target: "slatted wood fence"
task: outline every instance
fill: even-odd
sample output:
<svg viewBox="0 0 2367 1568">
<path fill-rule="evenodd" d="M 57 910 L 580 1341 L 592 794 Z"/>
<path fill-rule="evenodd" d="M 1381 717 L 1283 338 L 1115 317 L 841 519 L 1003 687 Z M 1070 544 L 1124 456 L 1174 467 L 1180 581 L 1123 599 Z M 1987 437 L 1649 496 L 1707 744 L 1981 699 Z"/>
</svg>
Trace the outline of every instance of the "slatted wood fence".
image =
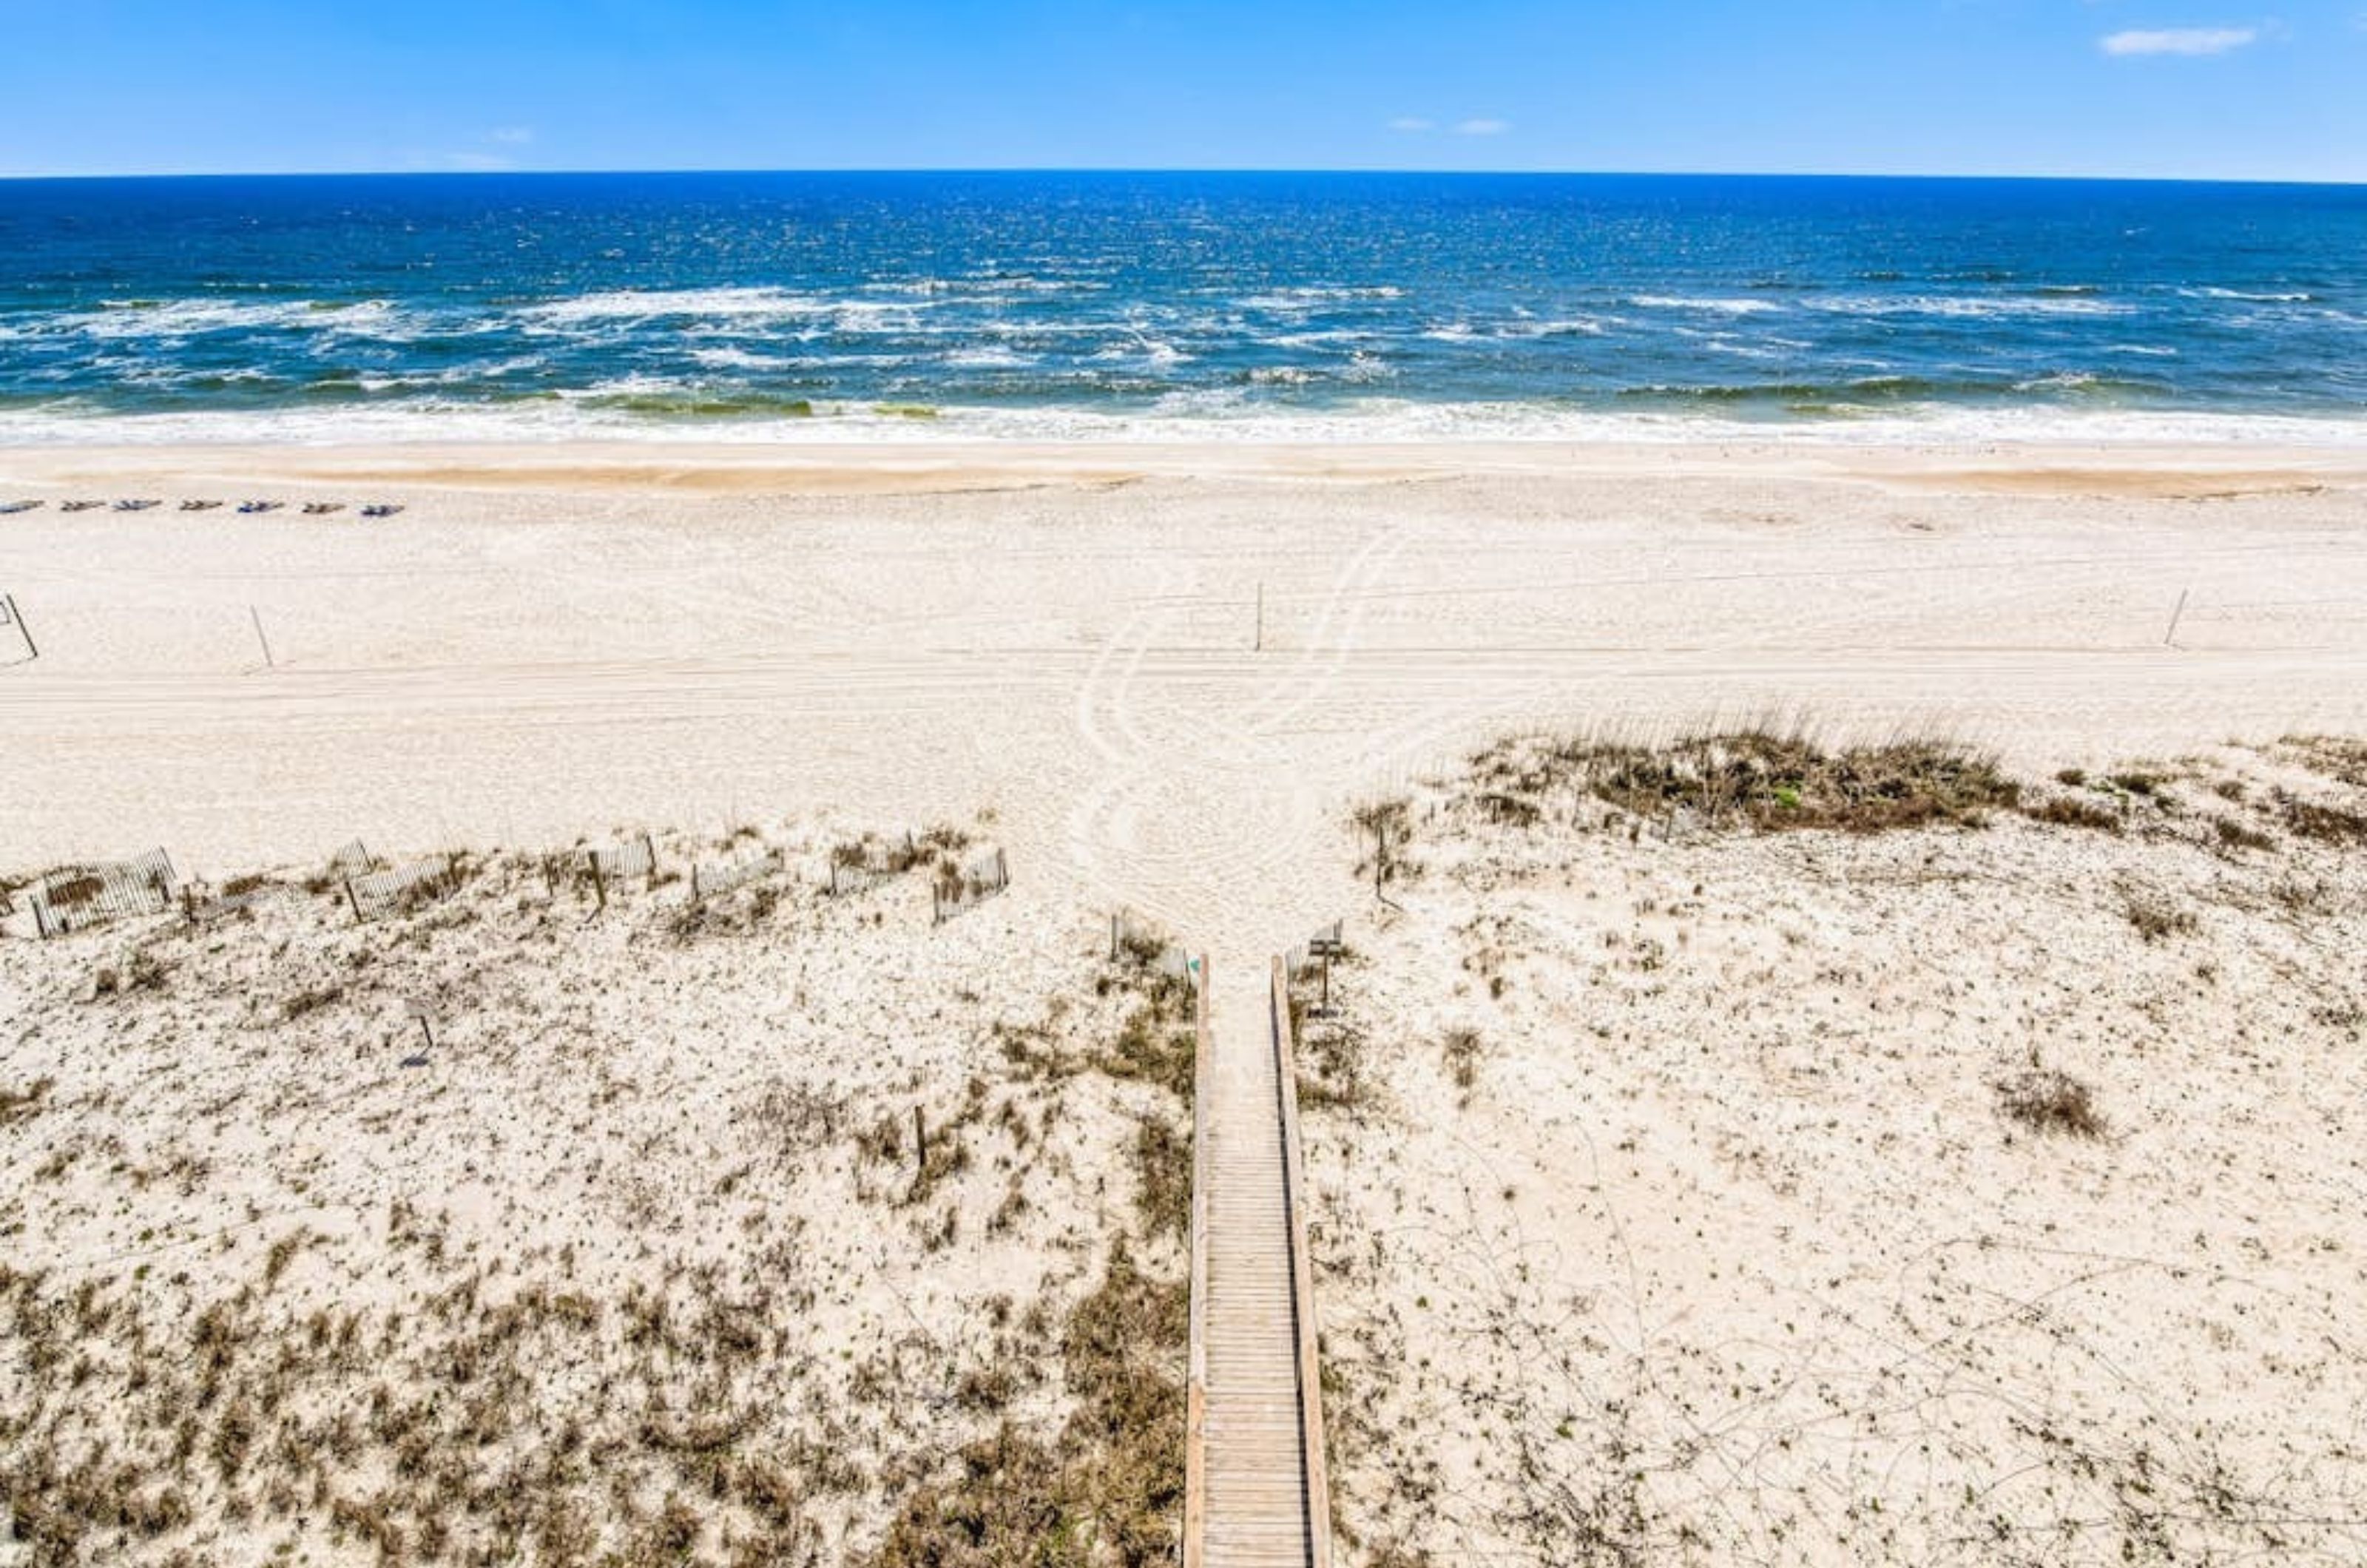
<svg viewBox="0 0 2367 1568">
<path fill-rule="evenodd" d="M 177 878 L 168 854 L 160 848 L 123 862 L 55 871 L 26 893 L 39 936 L 46 939 L 120 919 L 162 913 L 172 908 Z"/>
</svg>

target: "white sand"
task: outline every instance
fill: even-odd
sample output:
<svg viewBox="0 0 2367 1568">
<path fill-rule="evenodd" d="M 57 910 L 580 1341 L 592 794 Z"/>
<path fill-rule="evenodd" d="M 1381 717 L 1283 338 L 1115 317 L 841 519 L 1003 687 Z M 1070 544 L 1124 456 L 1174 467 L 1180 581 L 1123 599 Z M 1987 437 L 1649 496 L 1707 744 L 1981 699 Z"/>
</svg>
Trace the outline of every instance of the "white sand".
<svg viewBox="0 0 2367 1568">
<path fill-rule="evenodd" d="M 170 917 L 127 921 L 47 942 L 0 940 L 0 1562 L 263 1562 L 663 1561 L 667 1511 L 686 1508 L 701 1562 L 847 1562 L 1005 1416 L 1052 1441 L 1073 1401 L 1061 1375 L 1063 1320 L 1127 1236 L 1135 1262 L 1181 1289 L 1184 1245 L 1137 1214 L 1137 1118 L 1187 1118 L 1160 1089 L 1088 1069 L 1135 1005 L 1106 960 L 1103 923 L 1023 886 L 937 926 L 923 874 L 833 899 L 819 890 L 831 845 L 853 841 L 852 826 L 808 820 L 718 841 L 661 837 L 661 886 L 617 886 L 606 908 L 527 856 L 500 856 L 450 898 L 363 927 L 315 864 L 288 873 L 255 909 L 193 931 Z M 787 867 L 685 920 L 689 863 L 749 856 L 769 842 Z M 1002 1048 L 1006 1030 L 1075 1062 L 1040 1072 Z M 1180 1432 L 1184 1365 L 1180 1315 L 1168 1375 Z M 917 1111 L 936 1153 L 922 1184 L 911 1129 Z"/>
<path fill-rule="evenodd" d="M 37 1066 L 104 1111 L 90 1187 L 29 1195 L 9 1246 L 88 1260 L 148 1228 L 243 1225 L 220 1282 L 251 1277 L 263 1235 L 335 1204 L 383 1206 L 408 1168 L 404 1097 L 433 1091 L 425 1161 L 460 1241 L 530 1236 L 554 1268 L 570 1214 L 522 1218 L 473 1188 L 572 1193 L 686 1232 L 661 1273 L 735 1246 L 690 1198 L 722 1133 L 691 1111 L 753 1092 L 745 1021 L 852 1093 L 906 1095 L 949 1076 L 1004 1000 L 1060 990 L 1090 911 L 1129 904 L 1241 964 L 1360 905 L 1343 809 L 1511 727 L 1574 723 L 1656 734 L 1707 719 L 1804 715 L 1834 735 L 1937 730 L 1993 746 L 2032 773 L 2304 731 L 2367 732 L 2367 460 L 2356 452 L 1433 447 L 928 447 L 783 452 L 574 448 L 0 452 L 0 496 L 159 496 L 164 510 L 0 516 L 0 581 L 31 619 L 43 657 L 0 669 L 0 869 L 164 847 L 212 874 L 316 859 L 357 834 L 379 846 L 557 844 L 627 823 L 715 834 L 737 819 L 991 820 L 1023 892 L 987 918 L 1021 956 L 840 931 L 753 959 L 614 953 L 572 934 L 547 965 L 430 942 L 437 981 L 474 1006 L 593 1030 L 597 1077 L 547 1041 L 481 1040 L 503 1118 L 355 1051 L 391 1039 L 391 989 L 323 1041 L 337 1071 L 283 1069 L 310 1026 L 269 1016 L 320 957 L 298 943 L 290 975 L 189 957 L 169 998 L 80 1004 L 81 970 L 18 952 L 0 978 L 13 1079 Z M 2357 1168 L 2333 1158 L 2361 1087 L 2326 1029 L 2285 1046 L 2301 995 L 2336 1010 L 2358 889 L 2339 881 L 2330 928 L 2245 909 L 2211 856 L 2007 828 L 1965 846 L 1730 844 L 1600 857 L 1552 895 L 1444 894 L 1399 936 L 1400 966 L 1370 981 L 1405 1119 L 1386 1181 L 1310 1149 L 1339 1237 L 1383 1243 L 1382 1268 L 1335 1262 L 1323 1310 L 1337 1344 L 1421 1369 L 1369 1395 L 1383 1424 L 1437 1439 L 1438 1494 L 1406 1503 L 1388 1450 L 1343 1477 L 1368 1545 L 1403 1537 L 1450 1560 L 1519 1538 L 1493 1485 L 1541 1388 L 1568 1393 L 1575 1440 L 1545 1425 L 1547 1452 L 1597 1477 L 1609 1399 L 1637 1412 L 1661 1516 L 1702 1520 L 1719 1561 L 1946 1560 L 1987 1515 L 1946 1498 L 2034 1412 L 2127 1472 L 2139 1444 L 2182 1469 L 2225 1452 L 2252 1487 L 2284 1439 L 2311 1464 L 2361 1393 L 2342 1324 L 2360 1314 Z M 966 1273 L 908 1226 L 850 1260 L 981 1333 L 968 1289 L 1060 1290 L 1120 1191 L 1106 1140 L 1008 1258 Z M 1985 1086 L 2041 1021 L 2128 1141 L 2004 1145 Z M 1657 898 L 1709 903 L 1659 978 L 1619 973 L 1615 1014 L 1589 987 L 1607 927 L 1593 909 Z M 335 1090 L 380 1122 L 212 1167 L 184 1206 L 179 1144 L 245 1137 L 242 1095 L 333 1119 Z M 2199 911 L 2200 938 L 2142 948 L 2101 887 L 2157 878 Z M 1442 1114 L 1428 1041 L 1468 1012 L 1491 1049 L 1470 1111 Z M 1463 949 L 1502 925 L 1522 966 L 1505 1008 L 1455 995 Z M 883 1298 L 857 1291 L 818 1343 L 878 1361 Z M 862 1441 L 869 1463 L 974 1429 L 936 1410 Z M 2247 1494 L 2355 1506 L 2356 1471 L 2328 1465 Z M 428 1289 L 353 1236 L 345 1288 Z M 838 1239 L 841 1193 L 800 1188 L 778 1211 Z M 793 968 L 844 962 L 863 990 L 801 1002 Z M 1779 1433 L 1827 1416 L 1866 1436 L 1790 1454 Z M 629 1078 L 639 1122 L 603 1129 L 584 1098 Z M 385 522 L 298 514 L 313 498 L 402 502 Z M 172 510 L 183 496 L 288 500 L 266 517 Z M 2017 1337 L 1945 1339 L 1997 1306 Z M 822 1379 L 794 1407 L 818 1420 L 848 1391 Z M 2060 1320 L 2022 1314 L 2067 1279 Z M 2086 1480 L 2062 1509 L 2112 1507 Z M 829 1529 L 878 1518 L 826 1501 Z M 2167 1435 L 2191 1407 L 2211 1441 Z M 617 1143 L 654 1157 L 638 1187 Z M 2018 1495 L 2009 1522 L 2055 1517 Z"/>
<path fill-rule="evenodd" d="M 1840 726 L 1943 728 L 2047 766 L 2290 730 L 2367 728 L 2367 460 L 2358 451 L 1495 447 L 970 447 L 139 449 L 0 452 L 0 492 L 50 498 L 155 495 L 164 510 L 0 517 L 0 586 L 16 593 L 44 648 L 38 664 L 0 670 L 0 866 L 164 845 L 201 865 L 236 868 L 368 836 L 391 843 L 554 841 L 617 821 L 719 825 L 730 813 L 838 807 L 914 819 L 996 808 L 1017 864 L 1094 902 L 1130 902 L 1252 960 L 1330 911 L 1302 868 L 1338 860 L 1338 802 L 1514 722 L 1802 712 Z M 395 520 L 173 512 L 180 497 L 402 502 Z M 263 673 L 248 607 L 259 610 L 281 669 Z M 2178 649 L 2161 646 L 2173 604 L 2191 589 Z M 1265 585 L 1265 652 L 1251 652 L 1258 585 Z"/>
<path fill-rule="evenodd" d="M 2124 834 L 1999 817 L 1979 830 L 1628 835 L 1630 821 L 1551 788 L 1535 829 L 1496 827 L 1417 796 L 1419 878 L 1353 911 L 1347 935 L 1361 955 L 1332 979 L 1342 1021 L 1309 1022 L 1300 1061 L 1329 1084 L 1361 1078 L 1363 1102 L 1304 1113 L 1341 1521 L 1361 1562 L 2056 1563 L 2367 1561 L 2367 842 L 2295 833 L 2275 791 L 2367 816 L 2367 749 L 2348 788 L 2279 753 L 2216 750 L 2156 805 L 2131 800 Z M 2033 1130 L 2002 1112 L 1999 1091 L 2036 1065 L 2090 1086 L 2102 1136 Z M 1467 1089 L 1447 1047 L 1453 1029 L 1472 1032 Z M 2118 813 L 2113 791 L 2044 788 Z M 2219 822 L 2267 836 L 2262 848 L 2231 846 Z"/>
</svg>

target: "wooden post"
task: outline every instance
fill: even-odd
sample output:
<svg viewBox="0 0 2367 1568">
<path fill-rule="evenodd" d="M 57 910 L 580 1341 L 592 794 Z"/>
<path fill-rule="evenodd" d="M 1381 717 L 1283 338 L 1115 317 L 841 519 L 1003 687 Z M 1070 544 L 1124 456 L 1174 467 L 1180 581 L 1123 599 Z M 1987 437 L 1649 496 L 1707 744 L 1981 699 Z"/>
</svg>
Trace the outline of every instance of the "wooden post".
<svg viewBox="0 0 2367 1568">
<path fill-rule="evenodd" d="M 2163 640 L 2165 648 L 2174 646 L 2174 637 L 2191 592 L 2189 589 L 2181 591 L 2176 604 Z"/>
<path fill-rule="evenodd" d="M 40 656 L 38 648 L 12 594 L 0 595 L 6 604 L 10 620 L 17 627 L 26 645 L 32 659 L 37 660 Z"/>
<path fill-rule="evenodd" d="M 266 661 L 266 667 L 276 669 L 276 661 L 260 621 L 259 611 L 255 606 L 250 604 L 250 613 L 255 633 Z"/>
<path fill-rule="evenodd" d="M 915 1138 L 915 1168 L 914 1190 L 917 1193 L 925 1176 L 926 1157 L 926 1128 L 923 1108 L 917 1102 L 913 1108 L 913 1117 Z"/>
<path fill-rule="evenodd" d="M 1257 583 L 1256 597 L 1255 632 L 1253 646 L 1253 650 L 1263 652 L 1263 585 L 1262 580 Z"/>
<path fill-rule="evenodd" d="M 349 904 L 357 924 L 366 923 L 359 908 L 357 897 L 355 891 L 350 874 L 343 876 L 343 884 L 348 897 Z"/>
<path fill-rule="evenodd" d="M 587 852 L 587 858 L 595 889 L 595 895 L 599 910 L 605 912 L 606 902 L 605 888 L 605 878 L 602 873 L 597 852 Z"/>
</svg>

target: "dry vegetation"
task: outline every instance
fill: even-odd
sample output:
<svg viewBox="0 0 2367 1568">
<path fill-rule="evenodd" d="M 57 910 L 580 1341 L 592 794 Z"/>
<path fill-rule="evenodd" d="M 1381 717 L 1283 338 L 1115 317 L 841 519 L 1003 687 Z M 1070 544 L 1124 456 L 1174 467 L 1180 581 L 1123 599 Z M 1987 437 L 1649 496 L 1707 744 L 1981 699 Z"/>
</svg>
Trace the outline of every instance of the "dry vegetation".
<svg viewBox="0 0 2367 1568">
<path fill-rule="evenodd" d="M 1188 1186 L 1191 988 L 1129 959 L 1107 963 L 1091 917 L 1002 898 L 933 928 L 930 877 L 967 845 L 954 829 L 911 840 L 821 826 L 703 844 L 662 838 L 656 874 L 590 890 L 578 851 L 464 863 L 358 925 L 339 877 L 241 879 L 255 903 L 218 918 L 130 920 L 51 942 L 0 940 L 0 1555 L 48 1563 L 1130 1563 L 1166 1560 L 1179 1527 L 1185 1273 L 1175 1184 Z M 685 875 L 690 860 L 780 852 L 783 870 L 694 907 Z M 825 894 L 834 847 L 852 844 L 863 887 Z"/>
<path fill-rule="evenodd" d="M 1082 1568 L 1104 1563 L 1134 1568 L 1175 1561 L 1181 1538 L 1189 1280 L 1174 1249 L 1187 1246 L 1191 1173 L 1190 1117 L 1197 996 L 1187 979 L 1155 968 L 1156 948 L 1127 945 L 1095 980 L 1099 997 L 1122 998 L 1123 1021 L 1111 1046 L 1072 1055 L 1041 1034 L 1004 1033 L 1005 1057 L 1029 1082 L 1056 1084 L 1083 1071 L 1156 1086 L 1161 1096 L 1138 1115 L 1130 1148 L 1135 1172 L 1135 1242 L 1165 1240 L 1167 1266 L 1153 1272 L 1138 1261 L 1137 1247 L 1121 1235 L 1098 1284 L 1070 1311 L 1052 1347 L 1006 1340 L 1002 1356 L 973 1377 L 983 1403 L 998 1406 L 1054 1349 L 1073 1408 L 1056 1435 L 1024 1430 L 1007 1421 L 959 1452 L 955 1472 L 911 1495 L 870 1562 L 879 1568 Z"/>
<path fill-rule="evenodd" d="M 1399 804 L 1399 878 L 1350 930 L 1360 956 L 1333 969 L 1334 1019 L 1307 1022 L 1302 1082 L 1342 1562 L 1368 1564 L 2357 1562 L 2367 1560 L 2367 1457 L 2355 1414 L 2367 1401 L 2367 747 L 2313 739 L 2025 784 L 1943 745 L 1835 749 L 1757 732 L 1648 746 L 1523 738 Z"/>
<path fill-rule="evenodd" d="M 1829 751 L 1805 737 L 1761 728 L 1686 738 L 1660 746 L 1593 739 L 1530 739 L 1502 743 L 1474 758 L 1466 795 L 1467 806 L 1488 822 L 1522 828 L 1557 818 L 1569 821 L 1586 800 L 1637 819 L 1716 828 L 1744 824 L 1764 829 L 1834 829 L 1863 833 L 1933 824 L 1976 825 L 1990 812 L 2017 805 L 2021 791 L 1989 760 L 1962 748 L 1928 740 L 1908 739 Z"/>
</svg>

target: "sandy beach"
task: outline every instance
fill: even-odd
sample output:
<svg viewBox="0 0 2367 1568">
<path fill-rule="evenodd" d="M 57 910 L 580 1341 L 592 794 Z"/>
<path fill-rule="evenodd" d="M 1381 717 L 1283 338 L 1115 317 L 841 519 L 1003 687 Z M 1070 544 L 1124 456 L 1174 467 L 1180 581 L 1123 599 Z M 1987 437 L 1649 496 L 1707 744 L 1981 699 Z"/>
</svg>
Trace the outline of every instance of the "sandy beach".
<svg viewBox="0 0 2367 1568">
<path fill-rule="evenodd" d="M 2367 453 L 2355 449 L 1860 448 L 1842 446 L 970 446 L 926 442 L 855 447 L 56 448 L 0 453 L 0 491 L 51 503 L 0 521 L 0 577 L 41 643 L 40 660 L 0 671 L 9 809 L 0 817 L 0 865 L 168 846 L 201 869 L 277 863 L 365 835 L 401 845 L 541 843 L 623 822 L 691 828 L 748 811 L 844 807 L 913 820 L 994 810 L 1016 861 L 1091 901 L 1129 904 L 1243 953 L 1265 953 L 1331 911 L 1304 867 L 1341 864 L 1340 803 L 1424 770 L 1503 728 L 1538 723 L 1664 725 L 1781 713 L 1850 730 L 1942 729 L 2044 768 L 2293 732 L 2367 728 Z M 181 498 L 288 502 L 266 516 L 175 511 Z M 317 500 L 402 504 L 386 521 L 300 514 Z M 154 512 L 58 512 L 71 497 L 161 499 Z"/>
<path fill-rule="evenodd" d="M 0 1147 L 17 1194 L 0 1209 L 0 1299 L 22 1392 L 0 1408 L 17 1533 L 59 1530 L 56 1561 L 302 1551 L 338 1563 L 536 1551 L 546 1560 L 926 1562 L 947 1530 L 1013 1542 L 1089 1511 L 1156 1562 L 1175 1532 L 1192 1004 L 1167 953 L 1107 951 L 1115 909 L 1214 956 L 1217 1040 L 1254 1043 L 1257 976 L 1319 924 L 1347 922 L 1340 1017 L 1308 1024 L 1300 1087 L 1341 1562 L 2115 1561 L 2118 1550 L 2343 1552 L 2358 1542 L 2358 977 L 2367 790 L 2355 750 L 2289 739 L 2367 734 L 2367 448 L 977 446 L 0 450 L 0 571 L 40 657 L 0 637 L 0 883 L 160 847 L 218 893 L 260 873 L 263 902 L 205 926 L 162 914 L 50 942 L 0 941 Z M 1644 746 L 1755 723 L 1838 747 L 1942 737 L 1996 761 L 1976 809 L 1879 832 L 1607 805 L 1550 757 L 1555 734 Z M 1008 855 L 1012 890 L 939 926 L 922 867 L 854 897 L 823 892 L 847 847 L 929 828 Z M 468 876 L 364 927 L 323 867 L 356 838 L 394 863 L 459 853 Z M 2033 1072 L 2092 1093 L 2092 1124 L 2023 1123 L 2005 1100 Z M 1377 899 L 1358 807 L 1403 801 L 1402 873 Z M 607 899 L 583 856 L 648 834 L 665 870 Z M 779 867 L 701 914 L 685 868 L 763 852 Z M 446 1040 L 408 1066 L 419 999 Z"/>
</svg>

